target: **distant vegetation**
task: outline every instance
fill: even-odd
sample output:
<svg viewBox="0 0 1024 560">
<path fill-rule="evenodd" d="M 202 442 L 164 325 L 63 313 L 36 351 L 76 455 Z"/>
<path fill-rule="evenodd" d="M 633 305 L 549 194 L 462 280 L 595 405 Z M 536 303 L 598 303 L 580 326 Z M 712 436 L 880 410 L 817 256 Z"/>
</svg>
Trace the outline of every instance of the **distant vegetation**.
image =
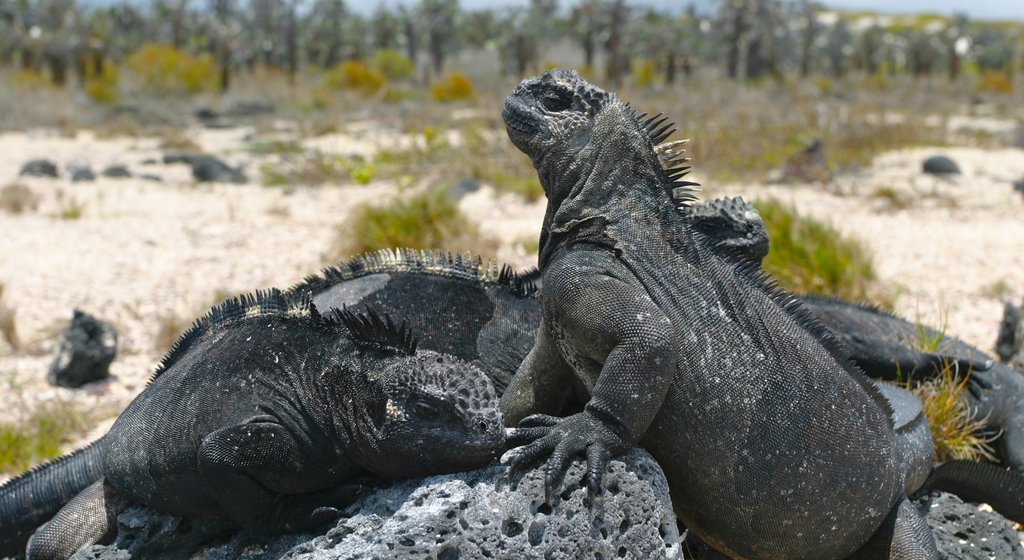
<svg viewBox="0 0 1024 560">
<path fill-rule="evenodd" d="M 55 402 L 39 406 L 28 419 L 22 422 L 0 422 L 0 472 L 9 473 L 16 473 L 42 461 L 54 458 L 62 454 L 61 446 L 70 442 L 74 437 L 78 437 L 91 426 L 89 415 L 70 402 Z"/>
<path fill-rule="evenodd" d="M 765 223 L 770 241 L 770 251 L 763 264 L 764 269 L 773 275 L 781 286 L 794 293 L 809 293 L 833 296 L 853 301 L 874 301 L 888 308 L 892 305 L 876 284 L 870 252 L 857 240 L 846 237 L 832 227 L 813 219 L 798 214 L 795 209 L 775 200 L 762 200 L 754 203 Z"/>
</svg>

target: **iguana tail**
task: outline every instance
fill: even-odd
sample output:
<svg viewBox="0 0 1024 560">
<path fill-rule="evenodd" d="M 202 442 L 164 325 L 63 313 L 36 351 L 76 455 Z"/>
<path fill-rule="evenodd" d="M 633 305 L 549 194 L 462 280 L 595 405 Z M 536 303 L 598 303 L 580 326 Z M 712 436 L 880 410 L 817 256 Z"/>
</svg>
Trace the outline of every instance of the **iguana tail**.
<svg viewBox="0 0 1024 560">
<path fill-rule="evenodd" d="M 61 507 L 102 476 L 103 438 L 84 448 L 34 468 L 0 486 L 0 558 L 8 556 L 16 557 L 23 554 L 29 537 L 38 527 L 52 518 Z"/>
<path fill-rule="evenodd" d="M 990 463 L 958 460 L 944 463 L 935 468 L 923 488 L 947 491 L 956 495 L 966 501 L 990 504 L 993 509 L 1005 517 L 1017 523 L 1024 523 L 1024 474 Z"/>
</svg>

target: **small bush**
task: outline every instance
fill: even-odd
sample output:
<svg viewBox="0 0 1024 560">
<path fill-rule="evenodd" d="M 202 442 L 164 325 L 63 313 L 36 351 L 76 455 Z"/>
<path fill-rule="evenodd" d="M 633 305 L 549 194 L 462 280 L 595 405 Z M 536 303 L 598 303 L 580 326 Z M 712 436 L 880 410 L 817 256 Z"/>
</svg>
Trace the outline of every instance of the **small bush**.
<svg viewBox="0 0 1024 560">
<path fill-rule="evenodd" d="M 773 199 L 754 202 L 765 223 L 770 241 L 770 251 L 764 262 L 764 269 L 776 277 L 781 286 L 796 293 L 814 293 L 834 296 L 854 301 L 877 300 L 879 295 L 873 283 L 875 278 L 871 257 L 867 250 L 859 241 L 844 237 L 834 228 L 810 218 L 800 216 L 795 209 Z M 883 307 L 888 307 L 889 302 L 881 301 Z"/>
<path fill-rule="evenodd" d="M 394 50 L 386 49 L 375 52 L 372 61 L 372 66 L 388 79 L 397 81 L 406 80 L 413 76 L 415 69 L 413 61 L 403 54 Z"/>
<path fill-rule="evenodd" d="M 35 464 L 61 455 L 61 445 L 69 442 L 72 436 L 84 432 L 89 428 L 90 421 L 88 415 L 77 406 L 69 402 L 55 402 L 42 405 L 24 422 L 14 423 L 4 422 L 0 424 L 0 472 L 15 473 L 23 471 Z"/>
<path fill-rule="evenodd" d="M 119 99 L 119 83 L 120 79 L 119 72 L 116 66 L 112 64 L 105 64 L 101 74 L 87 78 L 84 85 L 84 89 L 86 93 L 94 102 L 102 104 L 111 104 L 116 103 Z"/>
<path fill-rule="evenodd" d="M 353 177 L 353 169 L 357 166 L 348 158 L 322 154 L 318 152 L 312 152 L 290 160 L 274 164 L 268 163 L 261 166 L 261 181 L 264 186 L 277 187 L 286 187 L 299 185 L 306 186 L 315 186 L 327 183 L 333 183 L 344 184 L 357 179 Z"/>
<path fill-rule="evenodd" d="M 195 93 L 214 90 L 216 85 L 216 68 L 210 56 L 195 57 L 168 45 L 147 43 L 126 59 L 126 66 L 143 81 L 144 87 L 154 92 L 167 94 L 178 93 Z"/>
<path fill-rule="evenodd" d="M 0 283 L 0 335 L 7 343 L 14 352 L 21 350 L 21 343 L 17 333 L 15 316 L 16 314 L 15 310 L 4 305 L 3 298 L 5 288 L 4 284 Z"/>
<path fill-rule="evenodd" d="M 13 214 L 20 214 L 26 211 L 33 211 L 38 208 L 41 197 L 25 185 L 14 183 L 6 186 L 0 190 L 0 208 Z"/>
<path fill-rule="evenodd" d="M 12 86 L 21 89 L 29 90 L 44 89 L 52 89 L 56 88 L 50 78 L 43 73 L 35 70 L 24 69 L 10 73 L 8 77 L 8 83 Z"/>
<path fill-rule="evenodd" d="M 889 209 L 894 210 L 903 210 L 911 208 L 914 204 L 914 197 L 909 193 L 902 191 L 890 186 L 879 186 L 871 192 L 870 196 L 886 203 Z"/>
<path fill-rule="evenodd" d="M 633 73 L 633 82 L 636 87 L 649 87 L 654 85 L 656 71 L 654 62 L 648 59 L 645 59 L 635 66 Z"/>
<path fill-rule="evenodd" d="M 436 101 L 445 102 L 464 100 L 475 98 L 475 88 L 471 79 L 465 75 L 460 73 L 450 73 L 441 80 L 432 84 L 432 96 Z"/>
<path fill-rule="evenodd" d="M 480 241 L 478 227 L 460 212 L 455 201 L 448 197 L 446 189 L 397 199 L 387 205 L 365 205 L 354 210 L 351 216 L 338 230 L 338 242 L 329 257 L 333 260 L 339 260 L 349 256 L 387 248 L 440 249 L 456 251 L 467 251 L 479 254 L 490 254 L 494 249 L 493 244 Z"/>
<path fill-rule="evenodd" d="M 386 77 L 379 71 L 374 69 L 359 61 L 353 60 L 348 60 L 337 65 L 326 74 L 324 84 L 327 89 L 332 91 L 347 90 L 354 90 L 369 94 L 378 93 L 386 84 Z"/>
<path fill-rule="evenodd" d="M 991 70 L 987 70 L 981 76 L 977 87 L 979 91 L 989 93 L 1009 94 L 1013 92 L 1014 88 L 1013 80 L 1004 73 L 999 71 Z"/>
</svg>

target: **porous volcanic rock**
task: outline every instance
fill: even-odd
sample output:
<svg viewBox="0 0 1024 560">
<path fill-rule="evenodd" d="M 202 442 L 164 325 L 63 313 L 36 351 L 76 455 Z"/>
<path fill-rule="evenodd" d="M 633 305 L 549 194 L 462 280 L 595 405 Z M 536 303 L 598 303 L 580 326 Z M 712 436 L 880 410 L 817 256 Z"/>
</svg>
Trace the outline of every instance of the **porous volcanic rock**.
<svg viewBox="0 0 1024 560">
<path fill-rule="evenodd" d="M 936 492 L 918 501 L 922 507 L 927 508 L 927 520 L 932 529 L 939 552 L 945 558 L 960 560 L 1024 560 L 1024 549 L 1021 544 L 1020 539 L 1011 522 L 989 509 L 973 504 L 965 503 L 954 495 L 942 492 Z"/>
<path fill-rule="evenodd" d="M 55 357 L 48 370 L 48 381 L 54 385 L 73 388 L 79 387 L 87 383 L 105 378 L 109 375 L 109 367 L 116 354 L 117 334 L 113 326 L 88 314 L 76 309 L 70 325 L 60 336 Z"/>
<path fill-rule="evenodd" d="M 611 462 L 606 476 L 601 515 L 594 517 L 586 490 L 578 484 L 586 467 L 579 461 L 568 472 L 567 483 L 549 503 L 544 500 L 543 467 L 526 472 L 513 490 L 504 467 L 496 465 L 475 471 L 398 482 L 368 495 L 346 509 L 344 517 L 322 535 L 290 535 L 274 538 L 238 533 L 223 539 L 230 528 L 222 522 L 206 521 L 186 522 L 142 508 L 130 508 L 119 517 L 119 531 L 114 546 L 93 546 L 75 555 L 74 560 L 122 560 L 146 558 L 156 560 L 241 558 L 246 559 L 330 560 L 365 558 L 414 559 L 524 558 L 583 559 L 624 557 L 641 559 L 682 558 L 681 547 L 664 474 L 647 452 L 636 449 Z M 195 551 L 198 543 L 215 538 L 218 543 Z"/>
</svg>

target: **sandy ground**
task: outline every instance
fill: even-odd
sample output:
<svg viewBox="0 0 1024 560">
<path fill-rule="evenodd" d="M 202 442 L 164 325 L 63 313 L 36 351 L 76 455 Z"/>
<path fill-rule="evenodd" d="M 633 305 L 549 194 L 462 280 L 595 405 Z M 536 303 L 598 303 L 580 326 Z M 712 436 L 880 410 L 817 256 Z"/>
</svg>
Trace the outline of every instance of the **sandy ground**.
<svg viewBox="0 0 1024 560">
<path fill-rule="evenodd" d="M 15 420 L 42 400 L 63 399 L 101 410 L 101 416 L 114 416 L 141 389 L 161 354 L 154 341 L 160 324 L 176 318 L 184 326 L 221 297 L 260 288 L 289 286 L 323 266 L 336 228 L 354 205 L 395 194 L 395 186 L 383 183 L 360 186 L 299 188 L 291 192 L 253 185 L 195 185 L 186 166 L 147 162 L 161 157 L 157 139 L 98 139 L 86 133 L 71 139 L 40 131 L 0 135 L 0 186 L 17 181 L 42 197 L 39 209 L 16 215 L 0 211 L 0 282 L 5 286 L 4 305 L 15 309 L 17 329 L 25 349 L 15 353 L 0 340 L 0 419 Z M 992 348 L 1004 296 L 1019 300 L 1024 293 L 1024 197 L 1012 191 L 1011 181 L 1024 177 L 1024 150 L 941 149 L 959 163 L 965 174 L 954 183 L 921 175 L 920 161 L 939 150 L 917 149 L 884 154 L 870 168 L 837 178 L 837 185 L 710 185 L 713 196 L 776 197 L 865 241 L 872 250 L 880 280 L 898 286 L 897 310 L 909 318 L 947 326 L 948 331 L 986 350 Z M 77 391 L 51 388 L 44 380 L 57 334 L 77 307 L 114 323 L 122 337 L 111 380 Z M 528 204 L 513 196 L 496 197 L 488 186 L 460 201 L 464 211 L 479 222 L 484 234 L 506 241 L 498 257 L 520 268 L 535 264 L 518 244 L 536 237 L 544 209 L 543 202 Z M 196 130 L 186 133 L 204 149 L 244 168 L 255 181 L 260 160 L 242 149 L 247 130 Z M 149 172 L 163 181 L 98 178 L 94 183 L 70 183 L 69 165 L 89 164 L 97 173 L 109 164 L 124 164 L 137 175 Z M 374 144 L 395 139 L 363 139 L 357 129 L 307 142 L 322 150 L 369 155 Z M 43 156 L 61 167 L 61 179 L 17 178 L 23 162 Z M 914 205 L 901 211 L 870 193 L 882 186 L 910 195 Z M 61 207 L 80 205 L 81 218 L 60 219 Z"/>
</svg>

